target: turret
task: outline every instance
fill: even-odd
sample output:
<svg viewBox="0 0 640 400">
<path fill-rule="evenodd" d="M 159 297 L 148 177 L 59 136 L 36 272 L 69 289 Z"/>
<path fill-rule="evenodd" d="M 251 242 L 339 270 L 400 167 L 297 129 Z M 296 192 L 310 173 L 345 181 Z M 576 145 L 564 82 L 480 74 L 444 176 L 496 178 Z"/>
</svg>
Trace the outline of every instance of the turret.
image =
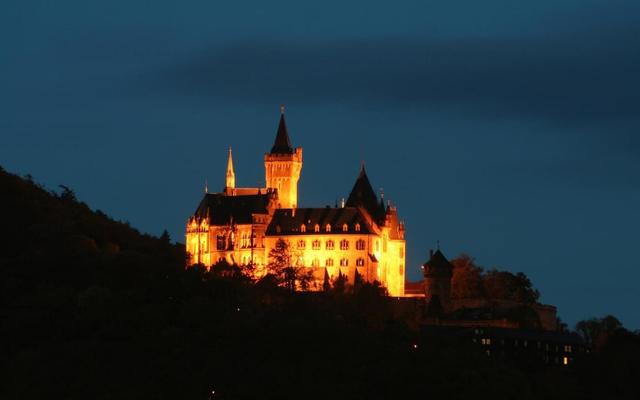
<svg viewBox="0 0 640 400">
<path fill-rule="evenodd" d="M 297 186 L 303 163 L 302 152 L 302 148 L 292 148 L 288 133 L 284 113 L 284 107 L 281 107 L 281 115 L 275 141 L 271 149 L 270 153 L 265 154 L 264 160 L 265 164 L 265 175 L 267 188 L 276 189 L 278 193 L 279 205 L 280 208 L 296 208 L 298 204 Z"/>
<path fill-rule="evenodd" d="M 235 176 L 234 169 L 233 165 L 232 152 L 231 148 L 229 148 L 226 175 L 225 192 L 229 189 L 234 189 L 235 187 Z"/>
<path fill-rule="evenodd" d="M 450 302 L 451 288 L 451 282 L 453 267 L 439 249 L 434 253 L 431 249 L 430 254 L 430 259 L 422 266 L 423 270 L 425 287 L 425 300 L 427 304 L 427 308 L 439 308 L 446 310 Z"/>
</svg>

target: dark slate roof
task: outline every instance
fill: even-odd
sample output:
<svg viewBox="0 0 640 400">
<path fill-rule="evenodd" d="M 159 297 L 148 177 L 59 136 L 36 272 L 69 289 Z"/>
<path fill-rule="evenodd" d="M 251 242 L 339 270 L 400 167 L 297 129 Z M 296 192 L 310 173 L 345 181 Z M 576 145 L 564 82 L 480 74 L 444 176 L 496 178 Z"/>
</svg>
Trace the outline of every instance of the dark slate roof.
<svg viewBox="0 0 640 400">
<path fill-rule="evenodd" d="M 384 204 L 379 202 L 366 173 L 364 165 L 362 165 L 359 175 L 346 202 L 346 206 L 351 207 L 357 207 L 359 206 L 365 208 L 373 218 L 379 221 L 384 218 L 385 212 Z"/>
<path fill-rule="evenodd" d="M 280 119 L 275 141 L 273 146 L 271 149 L 271 154 L 293 154 L 293 148 L 290 142 L 285 120 L 284 113 L 282 113 Z"/>
<path fill-rule="evenodd" d="M 352 233 L 367 234 L 372 232 L 372 228 L 368 224 L 359 210 L 353 207 L 337 208 L 324 207 L 326 208 L 299 208 L 295 209 L 295 214 L 293 209 L 277 209 L 267 229 L 267 235 L 273 235 L 314 234 L 315 225 L 317 224 L 321 227 L 319 234 L 339 234 Z M 345 222 L 348 226 L 348 232 L 343 232 L 342 227 Z M 331 232 L 326 232 L 325 228 L 327 224 L 331 224 Z M 356 233 L 355 224 L 360 224 L 360 231 Z M 304 224 L 306 228 L 306 232 L 301 232 L 301 226 Z M 277 231 L 279 226 L 280 232 Z"/>
<path fill-rule="evenodd" d="M 453 266 L 451 264 L 439 249 L 434 253 L 432 254 L 430 258 L 423 266 L 425 271 L 427 270 L 436 271 L 448 272 L 449 273 L 453 270 Z"/>
<path fill-rule="evenodd" d="M 204 218 L 208 217 L 210 225 L 226 225 L 232 222 L 236 224 L 247 224 L 252 223 L 252 214 L 268 214 L 267 207 L 269 203 L 269 194 L 240 195 L 236 196 L 229 196 L 219 193 L 213 194 L 206 194 L 200 203 L 194 215 L 199 218 Z"/>
</svg>

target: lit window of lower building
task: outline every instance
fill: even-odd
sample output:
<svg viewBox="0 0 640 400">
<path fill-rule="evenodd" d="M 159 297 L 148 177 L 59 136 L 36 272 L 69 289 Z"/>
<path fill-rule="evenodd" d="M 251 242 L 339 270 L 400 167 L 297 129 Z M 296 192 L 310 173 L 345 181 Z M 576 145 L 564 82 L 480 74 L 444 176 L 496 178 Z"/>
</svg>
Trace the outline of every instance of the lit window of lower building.
<svg viewBox="0 0 640 400">
<path fill-rule="evenodd" d="M 348 259 L 344 258 L 343 257 L 340 261 L 340 266 L 348 266 Z"/>
</svg>

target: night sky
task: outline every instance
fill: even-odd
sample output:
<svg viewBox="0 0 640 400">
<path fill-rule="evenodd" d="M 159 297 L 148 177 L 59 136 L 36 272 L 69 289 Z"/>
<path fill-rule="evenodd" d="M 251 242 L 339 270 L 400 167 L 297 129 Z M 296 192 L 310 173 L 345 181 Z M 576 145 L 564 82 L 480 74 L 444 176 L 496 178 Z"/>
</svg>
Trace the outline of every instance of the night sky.
<svg viewBox="0 0 640 400">
<path fill-rule="evenodd" d="M 206 178 L 211 190 L 223 189 L 227 147 L 233 146 L 238 187 L 264 185 L 263 154 L 271 147 L 276 131 L 280 104 L 284 103 L 292 144 L 304 148 L 304 166 L 299 188 L 301 206 L 325 206 L 347 196 L 364 158 L 372 185 L 396 205 L 407 226 L 407 270 L 411 279 L 419 278 L 419 267 L 438 240 L 449 259 L 467 252 L 483 267 L 525 272 L 542 293 L 542 302 L 558 305 L 560 316 L 572 326 L 579 319 L 613 313 L 629 328 L 640 329 L 640 79 L 640 3 L 636 0 L 453 1 L 317 2 L 287 1 L 45 1 L 3 0 L 0 6 L 0 165 L 12 172 L 31 175 L 52 190 L 65 183 L 87 204 L 157 236 L 166 228 L 175 240 L 184 241 L 184 224 L 200 200 Z"/>
</svg>

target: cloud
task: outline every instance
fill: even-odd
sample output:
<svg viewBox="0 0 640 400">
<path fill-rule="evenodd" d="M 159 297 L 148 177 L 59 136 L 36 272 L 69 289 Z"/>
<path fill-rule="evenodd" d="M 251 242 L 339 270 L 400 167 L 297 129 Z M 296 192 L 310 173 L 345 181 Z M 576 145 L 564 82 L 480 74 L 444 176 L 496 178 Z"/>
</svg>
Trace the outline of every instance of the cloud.
<svg viewBox="0 0 640 400">
<path fill-rule="evenodd" d="M 246 101 L 276 98 L 291 101 L 346 101 L 372 103 L 403 107 L 409 104 L 438 108 L 454 109 L 466 113 L 499 118 L 521 117 L 542 118 L 560 123 L 586 123 L 632 118 L 638 113 L 640 87 L 640 26 L 621 26 L 605 33 L 589 32 L 551 37 L 418 40 L 402 38 L 332 41 L 283 41 L 267 40 L 245 41 L 203 50 L 187 60 L 147 76 L 144 85 L 148 88 L 186 96 L 205 97 Z"/>
</svg>

